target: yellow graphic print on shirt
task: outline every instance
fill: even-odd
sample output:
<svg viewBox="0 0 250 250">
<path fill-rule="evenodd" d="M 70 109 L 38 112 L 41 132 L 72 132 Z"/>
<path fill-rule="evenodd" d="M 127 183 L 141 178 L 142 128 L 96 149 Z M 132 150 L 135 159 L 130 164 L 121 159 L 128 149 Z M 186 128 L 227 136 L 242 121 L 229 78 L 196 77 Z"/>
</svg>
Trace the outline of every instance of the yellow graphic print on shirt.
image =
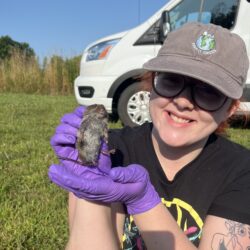
<svg viewBox="0 0 250 250">
<path fill-rule="evenodd" d="M 176 219 L 177 223 L 179 226 L 184 232 L 186 234 L 190 241 L 195 241 L 198 237 L 200 240 L 203 224 L 203 222 L 199 215 L 192 206 L 185 202 L 175 197 L 172 201 L 168 201 L 163 198 L 162 199 L 162 203 L 166 205 L 165 206 L 171 210 L 176 210 Z"/>
<path fill-rule="evenodd" d="M 199 215 L 192 206 L 178 198 L 174 198 L 172 201 L 168 201 L 162 198 L 162 203 L 169 209 L 176 219 L 177 223 L 184 232 L 191 242 L 196 242 L 200 240 L 203 224 L 203 222 Z M 134 222 L 133 217 L 128 215 L 125 219 L 124 232 L 122 240 L 123 244 L 123 250 L 142 250 L 146 249 L 145 245 L 140 235 L 139 231 Z"/>
</svg>

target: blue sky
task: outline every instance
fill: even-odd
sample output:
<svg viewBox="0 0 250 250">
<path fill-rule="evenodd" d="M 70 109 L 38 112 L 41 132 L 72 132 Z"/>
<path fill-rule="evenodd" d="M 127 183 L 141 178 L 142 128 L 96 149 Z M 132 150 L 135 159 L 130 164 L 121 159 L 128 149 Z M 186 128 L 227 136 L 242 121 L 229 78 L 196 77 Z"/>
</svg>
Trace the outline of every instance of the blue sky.
<svg viewBox="0 0 250 250">
<path fill-rule="evenodd" d="M 167 2 L 167 0 L 127 0 L 123 1 L 115 0 L 87 0 L 21 0 L 0 0 L 1 11 L 0 18 L 0 36 L 8 35 L 14 40 L 21 42 L 27 42 L 39 57 L 41 59 L 46 56 L 50 56 L 54 54 L 70 57 L 81 54 L 84 48 L 90 43 L 102 37 L 132 28 L 144 21 L 153 14 Z"/>
</svg>

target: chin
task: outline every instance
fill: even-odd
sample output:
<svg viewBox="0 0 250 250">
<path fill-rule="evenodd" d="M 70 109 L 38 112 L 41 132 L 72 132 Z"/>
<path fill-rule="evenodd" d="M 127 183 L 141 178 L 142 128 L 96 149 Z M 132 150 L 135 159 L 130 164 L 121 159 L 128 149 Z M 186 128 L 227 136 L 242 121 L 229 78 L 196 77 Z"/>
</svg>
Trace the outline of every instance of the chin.
<svg viewBox="0 0 250 250">
<path fill-rule="evenodd" d="M 184 147 L 189 146 L 187 143 L 181 142 L 168 141 L 164 141 L 164 143 L 170 147 L 176 148 L 180 148 Z"/>
<path fill-rule="evenodd" d="M 185 133 L 179 133 L 172 131 L 168 131 L 168 133 L 160 133 L 159 136 L 162 142 L 167 145 L 171 147 L 179 148 L 192 146 L 190 147 L 197 146 L 197 144 L 202 145 L 204 144 L 204 141 L 207 141 L 208 136 L 204 134 L 205 135 L 203 135 L 200 130 L 200 133 L 195 132 Z M 196 135 L 199 134 L 199 137 Z"/>
<path fill-rule="evenodd" d="M 182 135 L 178 135 L 173 133 L 169 134 L 170 133 L 166 134 L 162 133 L 164 134 L 160 134 L 160 137 L 161 139 L 166 145 L 174 147 L 181 147 L 187 145 L 189 140 L 185 139 L 186 138 Z"/>
</svg>

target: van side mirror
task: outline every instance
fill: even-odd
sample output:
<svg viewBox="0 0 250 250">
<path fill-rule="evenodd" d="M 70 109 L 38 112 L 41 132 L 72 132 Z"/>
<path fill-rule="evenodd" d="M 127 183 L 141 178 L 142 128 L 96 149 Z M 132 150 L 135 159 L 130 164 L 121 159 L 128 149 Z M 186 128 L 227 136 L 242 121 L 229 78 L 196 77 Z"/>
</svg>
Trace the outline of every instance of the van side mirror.
<svg viewBox="0 0 250 250">
<path fill-rule="evenodd" d="M 168 33 L 171 29 L 169 13 L 166 9 L 164 12 L 163 10 L 160 21 L 159 39 L 159 40 L 162 44 L 163 43 L 165 39 L 166 38 Z"/>
</svg>

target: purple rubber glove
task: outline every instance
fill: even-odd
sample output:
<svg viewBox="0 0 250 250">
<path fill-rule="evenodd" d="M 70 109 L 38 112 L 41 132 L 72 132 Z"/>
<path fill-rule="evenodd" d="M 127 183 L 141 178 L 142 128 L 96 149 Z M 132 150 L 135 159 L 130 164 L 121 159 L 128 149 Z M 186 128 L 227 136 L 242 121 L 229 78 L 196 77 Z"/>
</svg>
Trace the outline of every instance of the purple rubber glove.
<svg viewBox="0 0 250 250">
<path fill-rule="evenodd" d="M 64 115 L 61 119 L 62 123 L 65 123 L 71 125 L 71 126 L 77 128 L 77 130 L 80 126 L 81 120 L 83 119 L 84 113 L 86 109 L 86 107 L 84 106 L 80 106 L 76 108 L 73 112 L 74 113 L 68 113 Z"/>
<path fill-rule="evenodd" d="M 50 143 L 55 153 L 59 159 L 69 158 L 73 160 L 77 160 L 78 155 L 79 154 L 75 152 L 75 145 L 77 138 L 77 132 L 80 126 L 86 107 L 82 106 L 78 106 L 73 113 L 66 114 L 61 118 L 61 122 L 62 122 L 56 129 L 56 131 L 53 137 L 51 138 Z"/>
<path fill-rule="evenodd" d="M 74 190 L 69 188 L 64 188 L 63 184 L 60 185 L 57 181 L 57 177 L 54 173 L 56 169 L 58 174 L 62 176 L 67 176 L 68 173 L 70 173 L 74 176 L 79 176 L 77 177 L 83 176 L 89 180 L 91 180 L 105 176 L 110 172 L 111 168 L 111 163 L 110 156 L 106 154 L 100 153 L 99 159 L 98 162 L 98 167 L 92 166 L 94 167 L 84 166 L 80 164 L 75 161 L 69 160 L 62 160 L 62 165 L 51 165 L 48 172 L 49 177 L 53 182 L 67 190 L 71 192 L 74 192 Z M 108 148 L 106 143 L 103 143 L 102 148 L 103 151 L 106 151 Z M 78 155 L 76 149 L 73 154 L 74 156 L 74 154 Z M 75 158 L 77 159 L 77 155 Z"/>
<path fill-rule="evenodd" d="M 88 173 L 83 172 L 81 173 L 73 171 L 71 167 L 64 165 L 65 166 L 51 165 L 49 172 L 49 176 L 52 181 L 62 188 L 74 193 L 77 197 L 93 201 L 101 201 L 106 203 L 121 202 L 127 206 L 128 213 L 133 215 L 134 214 L 142 213 L 151 209 L 161 202 L 159 195 L 155 190 L 149 179 L 148 171 L 142 166 L 135 164 L 130 165 L 126 167 L 119 167 L 111 169 L 108 175 L 102 175 L 94 172 Z"/>
</svg>

